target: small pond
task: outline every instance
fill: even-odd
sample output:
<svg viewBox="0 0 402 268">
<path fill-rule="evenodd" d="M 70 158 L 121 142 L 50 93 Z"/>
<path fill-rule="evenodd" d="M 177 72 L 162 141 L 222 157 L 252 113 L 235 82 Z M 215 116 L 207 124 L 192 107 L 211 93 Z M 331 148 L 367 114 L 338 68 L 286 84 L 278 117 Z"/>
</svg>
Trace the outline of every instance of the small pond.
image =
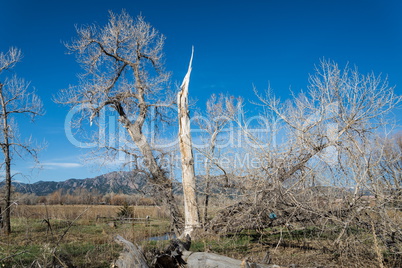
<svg viewBox="0 0 402 268">
<path fill-rule="evenodd" d="M 166 233 L 162 235 L 158 236 L 149 237 L 148 240 L 149 241 L 159 241 L 175 239 L 176 237 L 175 233 L 174 233 L 168 232 L 170 233 Z"/>
</svg>

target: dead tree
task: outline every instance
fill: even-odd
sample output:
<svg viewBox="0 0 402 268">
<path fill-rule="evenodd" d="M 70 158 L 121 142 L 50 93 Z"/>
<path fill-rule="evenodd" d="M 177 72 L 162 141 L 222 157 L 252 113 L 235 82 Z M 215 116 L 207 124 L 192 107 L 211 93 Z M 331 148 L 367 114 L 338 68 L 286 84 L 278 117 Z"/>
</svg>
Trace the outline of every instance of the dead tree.
<svg viewBox="0 0 402 268">
<path fill-rule="evenodd" d="M 377 131 L 392 126 L 392 121 L 388 121 L 390 112 L 400 104 L 401 98 L 394 93 L 394 88 L 388 85 L 387 80 L 370 73 L 366 75 L 360 74 L 356 68 L 346 66 L 343 70 L 333 61 L 322 61 L 314 74 L 310 76 L 310 84 L 307 91 L 303 92 L 284 102 L 275 97 L 272 90 L 268 90 L 266 95 L 257 94 L 261 105 L 267 113 L 260 119 L 276 123 L 276 129 L 270 129 L 267 134 L 258 131 L 239 122 L 241 128 L 250 145 L 250 149 L 246 152 L 252 158 L 259 159 L 260 167 L 250 168 L 247 175 L 252 178 L 244 181 L 248 188 L 248 195 L 242 204 L 246 202 L 246 206 L 233 206 L 241 212 L 234 213 L 232 220 L 241 219 L 245 221 L 244 226 L 254 226 L 256 222 L 261 228 L 270 223 L 270 215 L 261 213 L 271 212 L 262 210 L 268 208 L 282 219 L 301 222 L 312 214 L 316 220 L 324 218 L 341 225 L 343 229 L 349 226 L 343 222 L 352 222 L 360 210 L 359 197 L 372 180 L 375 164 L 372 157 L 373 141 L 378 139 Z M 331 206 L 339 197 L 342 210 L 337 214 L 332 213 Z M 262 138 L 276 135 L 277 142 L 267 141 Z M 239 221 L 238 226 L 243 225 Z"/>
<path fill-rule="evenodd" d="M 280 184 L 290 179 L 296 175 L 302 176 L 301 171 L 305 168 L 312 168 L 316 170 L 324 165 L 337 167 L 341 163 L 340 159 L 348 154 L 352 154 L 356 151 L 362 153 L 363 146 L 367 147 L 374 131 L 390 124 L 386 120 L 386 116 L 400 103 L 401 98 L 394 94 L 393 87 L 389 86 L 387 80 L 373 74 L 361 75 L 358 70 L 347 67 L 342 70 L 333 61 L 322 61 L 320 66 L 316 68 L 316 73 L 310 76 L 310 84 L 307 92 L 303 93 L 284 103 L 277 98 L 269 91 L 266 96 L 258 95 L 263 107 L 270 111 L 271 115 L 279 119 L 283 133 L 286 137 L 286 142 L 277 145 L 274 150 L 262 150 L 261 155 L 267 164 L 263 166 L 266 173 L 274 182 Z M 355 181 L 354 185 L 359 188 L 359 182 Z M 321 165 L 312 165 L 320 161 Z"/>
<path fill-rule="evenodd" d="M 217 159 L 218 154 L 222 157 L 223 153 L 230 153 L 227 148 L 220 149 L 219 144 L 220 135 L 224 134 L 224 128 L 233 123 L 234 125 L 233 118 L 240 110 L 242 103 L 242 99 L 237 99 L 237 104 L 234 97 L 221 94 L 218 97 L 213 93 L 206 103 L 206 113 L 198 114 L 195 119 L 196 124 L 204 131 L 206 135 L 201 137 L 205 141 L 202 147 L 197 149 L 205 159 L 204 177 L 205 185 L 204 193 L 205 197 L 204 202 L 204 209 L 202 219 L 203 224 L 205 227 L 208 216 L 208 209 L 210 197 L 210 190 L 213 178 L 221 173 L 227 187 L 228 183 L 228 176 L 227 167 L 222 166 Z"/>
<path fill-rule="evenodd" d="M 151 181 L 164 199 L 170 210 L 172 227 L 178 232 L 181 227 L 179 212 L 175 203 L 172 191 L 172 182 L 158 161 L 161 156 L 161 152 L 154 148 L 144 132 L 146 122 L 162 123 L 166 120 L 166 116 L 174 101 L 168 87 L 170 74 L 164 70 L 163 61 L 163 48 L 165 37 L 155 29 L 140 16 L 134 19 L 124 11 L 118 15 L 111 12 L 108 24 L 104 27 L 96 26 L 85 26 L 77 29 L 78 38 L 67 46 L 70 51 L 76 53 L 85 73 L 81 77 L 79 85 L 60 92 L 57 102 L 81 107 L 81 115 L 78 120 L 88 120 L 92 123 L 102 111 L 109 107 L 117 114 L 118 120 L 128 135 L 135 147 L 125 147 L 125 144 L 102 144 L 98 143 L 98 147 L 107 153 L 107 151 L 122 152 L 131 156 L 135 159 L 142 159 L 143 166 Z M 151 109 L 154 113 L 151 118 Z"/>
<path fill-rule="evenodd" d="M 31 155 L 36 161 L 39 148 L 33 148 L 28 140 L 27 142 L 20 141 L 18 136 L 16 116 L 20 114 L 25 114 L 31 116 L 32 121 L 37 116 L 42 114 L 42 102 L 33 91 L 28 90 L 29 84 L 22 79 L 13 76 L 10 78 L 1 78 L 0 83 L 0 119 L 1 137 L 0 144 L 4 158 L 3 163 L 5 174 L 5 207 L 3 213 L 3 227 L 4 233 L 9 234 L 11 231 L 10 217 L 11 203 L 11 191 L 12 175 L 11 166 L 14 153 L 20 150 Z M 15 48 L 11 48 L 7 53 L 0 53 L 0 75 L 3 76 L 6 70 L 13 68 L 17 62 L 21 60 L 22 56 L 21 51 Z"/>
<path fill-rule="evenodd" d="M 179 144 L 181 155 L 182 178 L 184 201 L 185 224 L 182 236 L 184 238 L 187 234 L 191 236 L 192 233 L 195 229 L 200 227 L 199 213 L 196 194 L 196 189 L 193 153 L 192 150 L 192 144 L 189 113 L 188 106 L 188 90 L 192 65 L 193 54 L 194 50 L 193 49 L 190 61 L 188 71 L 182 83 L 180 92 L 178 94 L 177 99 L 179 122 Z"/>
</svg>

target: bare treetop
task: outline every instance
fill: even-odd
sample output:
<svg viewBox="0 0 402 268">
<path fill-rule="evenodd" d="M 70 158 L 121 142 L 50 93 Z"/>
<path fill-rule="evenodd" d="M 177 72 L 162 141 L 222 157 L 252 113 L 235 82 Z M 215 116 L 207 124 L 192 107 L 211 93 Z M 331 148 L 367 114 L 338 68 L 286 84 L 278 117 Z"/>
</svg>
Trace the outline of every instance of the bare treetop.
<svg viewBox="0 0 402 268">
<path fill-rule="evenodd" d="M 269 91 L 266 98 L 260 96 L 260 100 L 279 118 L 283 120 L 291 131 L 295 133 L 299 143 L 305 145 L 312 146 L 317 149 L 321 149 L 331 145 L 335 145 L 335 141 L 339 142 L 342 136 L 350 140 L 350 136 L 359 135 L 371 131 L 384 125 L 390 111 L 400 104 L 402 98 L 394 93 L 394 88 L 389 86 L 387 79 L 372 73 L 365 75 L 358 72 L 357 68 L 351 68 L 347 66 L 342 70 L 335 62 L 322 60 L 320 66 L 315 68 L 315 74 L 309 77 L 310 84 L 307 92 L 303 92 L 283 104 Z M 337 127 L 335 132 L 331 132 L 329 128 L 331 124 Z"/>
<path fill-rule="evenodd" d="M 6 53 L 0 52 L 0 72 L 14 67 L 16 63 L 20 61 L 22 57 L 22 54 L 20 50 L 12 47 L 12 48 L 8 49 L 10 50 Z"/>
<path fill-rule="evenodd" d="M 66 46 L 70 51 L 75 53 L 85 72 L 80 77 L 80 84 L 76 87 L 72 87 L 60 93 L 58 101 L 68 104 L 87 104 L 91 111 L 91 120 L 97 115 L 100 110 L 106 106 L 111 106 L 124 118 L 128 119 L 129 116 L 140 116 L 136 119 L 141 119 L 150 106 L 162 108 L 169 105 L 171 101 L 166 101 L 166 89 L 170 74 L 164 71 L 163 64 L 163 48 L 165 37 L 155 29 L 140 16 L 134 20 L 124 11 L 119 15 L 110 12 L 109 23 L 103 27 L 94 25 L 90 26 L 77 27 L 78 38 Z"/>
<path fill-rule="evenodd" d="M 0 74 L 2 79 L 0 81 L 0 89 L 4 103 L 0 104 L 5 107 L 0 112 L 0 118 L 12 114 L 28 114 L 33 120 L 35 116 L 44 114 L 43 105 L 41 101 L 34 91 L 28 90 L 29 86 L 29 82 L 27 82 L 23 79 L 13 75 L 9 77 L 5 76 L 6 72 L 5 71 L 13 68 L 22 58 L 21 50 L 11 47 L 7 53 L 0 52 Z"/>
</svg>

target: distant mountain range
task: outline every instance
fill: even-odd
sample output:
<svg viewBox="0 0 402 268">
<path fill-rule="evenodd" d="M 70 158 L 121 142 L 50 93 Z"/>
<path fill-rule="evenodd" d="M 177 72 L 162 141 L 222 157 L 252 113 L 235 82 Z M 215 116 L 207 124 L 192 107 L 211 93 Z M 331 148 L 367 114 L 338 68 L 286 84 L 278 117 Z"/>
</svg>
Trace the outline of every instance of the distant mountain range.
<svg viewBox="0 0 402 268">
<path fill-rule="evenodd" d="M 117 171 L 94 177 L 96 178 L 76 179 L 71 179 L 59 182 L 49 181 L 40 181 L 30 184 L 17 182 L 13 182 L 14 191 L 22 193 L 35 194 L 39 196 L 45 196 L 61 189 L 62 194 L 72 194 L 72 193 L 84 190 L 97 194 L 117 193 L 128 194 L 133 194 L 140 193 L 142 189 L 149 187 L 145 174 L 139 172 L 129 171 L 131 172 L 123 171 Z M 4 182 L 0 182 L 0 188 L 4 187 Z"/>
<path fill-rule="evenodd" d="M 25 194 L 34 194 L 38 196 L 46 196 L 60 190 L 62 195 L 71 194 L 79 194 L 85 191 L 97 195 L 104 195 L 109 193 L 122 194 L 143 194 L 150 193 L 152 186 L 144 173 L 136 171 L 115 171 L 92 178 L 80 179 L 69 179 L 65 181 L 58 182 L 52 181 L 39 181 L 31 184 L 18 182 L 13 182 L 13 191 Z M 227 193 L 234 194 L 238 192 L 235 181 L 235 180 L 231 174 L 231 181 L 228 185 L 228 178 L 224 176 L 218 176 L 211 178 L 210 192 L 214 193 Z M 197 176 L 197 189 L 201 192 L 205 192 L 205 179 L 201 176 Z M 180 182 L 176 181 L 173 184 L 173 193 L 181 195 L 182 193 L 182 186 Z M 5 183 L 3 180 L 0 184 L 0 192 L 3 188 Z"/>
</svg>

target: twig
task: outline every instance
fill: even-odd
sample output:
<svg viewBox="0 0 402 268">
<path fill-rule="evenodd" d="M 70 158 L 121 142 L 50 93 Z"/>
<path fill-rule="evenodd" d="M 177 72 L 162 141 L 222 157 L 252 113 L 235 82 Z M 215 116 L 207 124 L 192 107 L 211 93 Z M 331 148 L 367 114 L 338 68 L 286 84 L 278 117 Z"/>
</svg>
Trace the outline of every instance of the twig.
<svg viewBox="0 0 402 268">
<path fill-rule="evenodd" d="M 29 252 L 27 251 L 23 251 L 18 253 L 2 258 L 1 260 L 0 258 L 0 262 L 10 258 L 14 258 L 13 257 Z"/>
<path fill-rule="evenodd" d="M 61 242 L 64 237 L 68 232 L 69 230 L 76 221 L 91 207 L 89 206 L 87 207 L 86 207 L 84 211 L 77 216 L 72 222 L 70 222 L 69 226 L 67 228 L 60 237 L 56 244 L 56 247 L 58 247 L 60 242 Z"/>
<path fill-rule="evenodd" d="M 280 237 L 278 242 L 276 246 L 274 251 L 276 252 L 276 251 L 279 246 L 281 242 L 283 237 L 282 228 L 280 230 Z"/>
</svg>

